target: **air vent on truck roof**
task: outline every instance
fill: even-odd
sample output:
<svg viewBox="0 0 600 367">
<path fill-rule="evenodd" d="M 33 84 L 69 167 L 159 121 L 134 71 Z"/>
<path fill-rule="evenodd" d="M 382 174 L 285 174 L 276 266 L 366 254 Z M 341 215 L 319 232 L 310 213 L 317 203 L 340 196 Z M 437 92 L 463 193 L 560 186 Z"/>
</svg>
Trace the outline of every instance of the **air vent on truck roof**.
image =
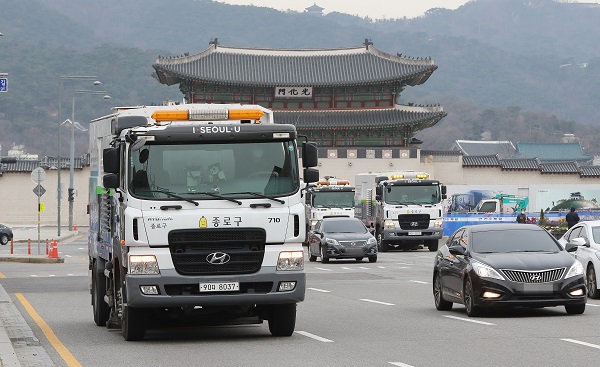
<svg viewBox="0 0 600 367">
<path fill-rule="evenodd" d="M 122 116 L 116 118 L 111 121 L 111 133 L 116 136 L 120 135 L 120 132 L 125 129 L 134 127 L 139 126 L 146 126 L 148 123 L 148 119 L 144 116 Z"/>
</svg>

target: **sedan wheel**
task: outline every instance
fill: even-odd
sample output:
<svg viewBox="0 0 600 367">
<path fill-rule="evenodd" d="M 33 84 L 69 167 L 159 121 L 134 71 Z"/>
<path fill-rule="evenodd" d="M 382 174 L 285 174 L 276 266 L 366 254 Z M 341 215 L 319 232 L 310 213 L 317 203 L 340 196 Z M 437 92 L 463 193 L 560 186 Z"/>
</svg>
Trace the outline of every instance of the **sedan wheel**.
<svg viewBox="0 0 600 367">
<path fill-rule="evenodd" d="M 329 262 L 329 258 L 326 255 L 326 250 L 324 246 L 322 246 L 320 247 L 321 259 L 321 263 L 327 263 Z"/>
<path fill-rule="evenodd" d="M 0 241 L 1 245 L 7 245 L 9 241 L 8 235 L 4 234 L 1 234 L 0 237 Z"/>
<path fill-rule="evenodd" d="M 594 267 L 593 265 L 589 265 L 587 270 L 586 277 L 586 284 L 588 292 L 588 297 L 593 299 L 597 299 L 600 298 L 600 293 L 598 289 L 598 285 Z"/>
<path fill-rule="evenodd" d="M 383 234 L 381 233 L 380 232 L 377 236 L 378 251 L 381 252 L 387 252 L 388 250 L 388 244 L 383 239 Z"/>
<path fill-rule="evenodd" d="M 468 278 L 465 280 L 463 292 L 464 296 L 464 303 L 466 310 L 467 315 L 470 317 L 476 317 L 481 313 L 479 307 L 474 305 L 474 294 L 471 281 Z"/>
<path fill-rule="evenodd" d="M 569 314 L 582 314 L 584 313 L 586 304 L 584 302 L 583 304 L 579 304 L 565 305 L 566 312 Z"/>
<path fill-rule="evenodd" d="M 437 310 L 444 311 L 451 310 L 454 303 L 444 300 L 442 296 L 442 287 L 441 278 L 439 274 L 440 273 L 436 273 L 434 279 L 433 290 L 435 305 Z"/>
</svg>

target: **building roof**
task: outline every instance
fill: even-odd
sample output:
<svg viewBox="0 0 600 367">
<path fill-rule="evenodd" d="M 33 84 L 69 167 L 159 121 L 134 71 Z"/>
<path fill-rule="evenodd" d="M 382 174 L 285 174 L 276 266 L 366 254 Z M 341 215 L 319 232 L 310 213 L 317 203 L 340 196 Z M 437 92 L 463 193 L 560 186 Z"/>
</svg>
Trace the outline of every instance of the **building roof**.
<svg viewBox="0 0 600 367">
<path fill-rule="evenodd" d="M 508 159 L 503 159 L 499 161 L 500 167 L 501 165 L 502 170 L 540 170 L 540 161 L 536 158 L 530 159 L 516 158 L 518 159 L 512 158 L 506 158 Z"/>
<path fill-rule="evenodd" d="M 57 165 L 57 158 L 53 157 L 45 157 L 41 159 L 17 159 L 16 163 L 4 163 L 0 164 L 0 176 L 4 173 L 8 172 L 19 173 L 31 173 L 35 168 L 41 167 L 46 170 L 55 170 Z M 83 157 L 74 157 L 74 169 L 79 170 L 83 169 L 84 166 L 89 166 L 89 154 L 85 154 Z M 66 157 L 61 157 L 61 170 L 70 170 L 70 158 Z"/>
<path fill-rule="evenodd" d="M 580 172 L 579 165 L 576 161 L 572 161 L 570 162 L 558 162 L 544 163 L 540 163 L 541 173 L 576 173 Z"/>
<path fill-rule="evenodd" d="M 496 155 L 500 158 L 505 158 L 514 155 L 517 151 L 512 142 L 508 141 L 485 141 L 463 140 L 456 140 L 451 150 L 461 150 L 465 156 L 489 156 Z"/>
<path fill-rule="evenodd" d="M 310 12 L 320 12 L 325 9 L 319 6 L 315 3 L 314 4 L 304 9 Z"/>
<path fill-rule="evenodd" d="M 463 166 L 483 167 L 496 166 L 500 166 L 499 162 L 498 155 L 476 156 L 472 156 L 464 155 L 463 158 Z"/>
<path fill-rule="evenodd" d="M 600 166 L 579 166 L 581 178 L 582 177 L 600 177 Z"/>
<path fill-rule="evenodd" d="M 372 85 L 377 83 L 401 82 L 411 86 L 422 85 L 437 68 L 431 58 L 413 58 L 388 54 L 374 47 L 371 42 L 366 41 L 364 46 L 332 49 L 258 49 L 221 46 L 216 40 L 211 42 L 208 48 L 198 54 L 164 58 L 159 56 L 153 66 L 156 72 L 154 76 L 163 84 L 172 85 L 191 79 L 197 82 L 243 86 L 277 87 L 303 86 L 324 87 Z"/>
<path fill-rule="evenodd" d="M 513 156 L 516 158 L 537 158 L 542 162 L 551 162 L 572 161 L 585 162 L 593 160 L 593 156 L 583 153 L 583 150 L 579 142 L 563 143 L 530 143 L 518 142 L 517 147 L 518 153 Z"/>
<path fill-rule="evenodd" d="M 423 127 L 429 127 L 434 125 L 443 118 L 446 114 L 441 106 L 405 106 L 397 105 L 393 108 L 373 109 L 316 110 L 278 110 L 274 111 L 274 118 L 277 123 L 294 125 L 299 129 L 321 129 L 326 128 L 341 130 L 361 128 L 383 128 L 388 127 L 392 128 L 404 126 L 414 126 L 422 123 L 428 125 Z"/>
</svg>

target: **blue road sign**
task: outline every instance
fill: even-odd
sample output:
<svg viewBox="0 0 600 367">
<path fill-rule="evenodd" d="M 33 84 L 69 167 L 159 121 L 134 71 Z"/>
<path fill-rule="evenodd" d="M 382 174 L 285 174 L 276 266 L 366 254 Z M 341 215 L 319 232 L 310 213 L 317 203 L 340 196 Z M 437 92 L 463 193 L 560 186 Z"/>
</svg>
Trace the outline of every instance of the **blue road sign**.
<svg viewBox="0 0 600 367">
<path fill-rule="evenodd" d="M 0 78 L 0 92 L 7 92 L 7 78 Z"/>
</svg>

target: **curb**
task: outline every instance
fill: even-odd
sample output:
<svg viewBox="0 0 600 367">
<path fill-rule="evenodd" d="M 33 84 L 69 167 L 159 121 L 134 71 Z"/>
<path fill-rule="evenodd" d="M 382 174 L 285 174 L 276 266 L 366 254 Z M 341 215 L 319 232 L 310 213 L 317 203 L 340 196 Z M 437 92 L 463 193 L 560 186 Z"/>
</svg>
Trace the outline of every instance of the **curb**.
<svg viewBox="0 0 600 367">
<path fill-rule="evenodd" d="M 50 258 L 44 255 L 16 255 L 0 255 L 0 261 L 10 262 L 29 263 L 64 263 L 64 258 Z"/>
</svg>

